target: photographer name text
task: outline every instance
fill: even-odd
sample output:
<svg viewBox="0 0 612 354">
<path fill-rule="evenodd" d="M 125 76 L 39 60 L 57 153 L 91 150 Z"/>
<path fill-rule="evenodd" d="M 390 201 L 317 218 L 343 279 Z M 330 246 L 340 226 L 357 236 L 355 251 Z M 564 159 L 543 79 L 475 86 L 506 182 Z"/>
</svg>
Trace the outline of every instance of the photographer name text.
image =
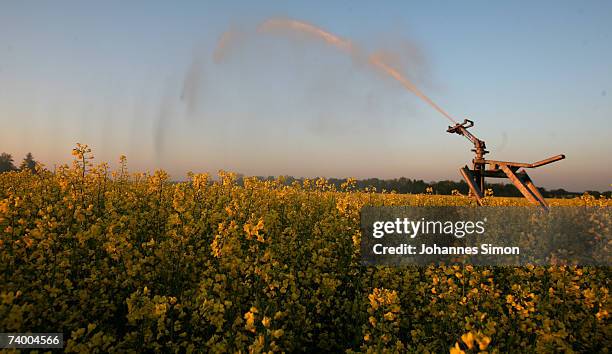
<svg viewBox="0 0 612 354">
<path fill-rule="evenodd" d="M 401 244 L 397 246 L 385 246 L 381 244 L 375 244 L 373 247 L 373 253 L 377 255 L 475 255 L 479 254 L 486 255 L 516 255 L 520 254 L 520 248 L 516 246 L 509 247 L 497 246 L 490 244 L 482 243 L 480 247 L 474 246 L 443 246 L 423 244 L 419 246 L 406 244 Z"/>
</svg>

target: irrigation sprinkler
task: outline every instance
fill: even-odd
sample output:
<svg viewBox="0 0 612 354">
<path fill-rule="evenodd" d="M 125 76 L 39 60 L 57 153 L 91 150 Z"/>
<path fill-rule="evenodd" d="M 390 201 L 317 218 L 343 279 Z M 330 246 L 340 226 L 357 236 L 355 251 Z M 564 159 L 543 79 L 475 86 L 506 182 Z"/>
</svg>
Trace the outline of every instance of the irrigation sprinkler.
<svg viewBox="0 0 612 354">
<path fill-rule="evenodd" d="M 488 153 L 485 143 L 467 130 L 475 125 L 472 120 L 465 119 L 463 123 L 459 123 L 447 129 L 447 133 L 455 133 L 466 137 L 475 147 L 471 150 L 475 153 L 475 157 L 472 161 L 472 168 L 470 169 L 467 165 L 459 169 L 460 174 L 469 186 L 470 193 L 476 200 L 479 206 L 483 204 L 485 181 L 485 177 L 494 178 L 508 178 L 529 202 L 542 208 L 548 211 L 548 206 L 543 197 L 525 170 L 525 168 L 535 168 L 555 162 L 564 159 L 565 155 L 561 154 L 533 163 L 528 163 L 492 160 L 485 159 L 484 155 Z"/>
</svg>

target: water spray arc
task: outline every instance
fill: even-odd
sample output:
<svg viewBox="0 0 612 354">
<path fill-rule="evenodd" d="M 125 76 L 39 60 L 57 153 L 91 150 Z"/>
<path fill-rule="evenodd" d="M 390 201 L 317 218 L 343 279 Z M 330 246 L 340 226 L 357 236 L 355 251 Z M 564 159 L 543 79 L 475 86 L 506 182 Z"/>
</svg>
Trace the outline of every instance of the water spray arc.
<svg viewBox="0 0 612 354">
<path fill-rule="evenodd" d="M 264 22 L 258 28 L 259 32 L 270 32 L 276 30 L 286 30 L 295 31 L 313 36 L 329 44 L 358 58 L 363 57 L 362 53 L 350 42 L 322 29 L 310 24 L 300 21 L 288 19 L 272 19 Z M 375 54 L 368 57 L 368 64 L 390 76 L 396 80 L 405 88 L 413 93 L 427 103 L 453 123 L 457 123 L 450 115 L 416 87 L 412 82 L 405 77 L 396 69 L 389 64 L 385 62 L 381 56 Z"/>
<path fill-rule="evenodd" d="M 276 30 L 291 30 L 309 34 L 314 36 L 340 49 L 353 53 L 355 49 L 353 45 L 350 41 L 342 39 L 340 37 L 333 35 L 333 34 L 315 26 L 301 21 L 286 19 L 271 19 L 262 23 L 258 28 L 258 32 L 268 32 Z"/>
<path fill-rule="evenodd" d="M 406 88 L 422 99 L 453 123 L 457 123 L 447 112 L 440 107 L 427 96 L 420 91 L 417 87 L 404 77 L 395 69 L 391 67 L 379 58 L 376 56 L 370 56 L 370 63 L 375 66 L 381 69 L 389 75 L 398 81 Z"/>
</svg>

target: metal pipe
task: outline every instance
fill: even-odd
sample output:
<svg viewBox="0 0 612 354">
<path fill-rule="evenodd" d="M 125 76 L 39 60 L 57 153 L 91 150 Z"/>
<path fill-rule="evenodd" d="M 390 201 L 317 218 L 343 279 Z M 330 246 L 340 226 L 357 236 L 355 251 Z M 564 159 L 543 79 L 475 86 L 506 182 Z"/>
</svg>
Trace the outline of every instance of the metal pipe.
<svg viewBox="0 0 612 354">
<path fill-rule="evenodd" d="M 565 158 L 565 154 L 561 154 L 533 163 L 528 167 L 532 168 L 537 167 L 544 165 L 549 164 L 553 162 L 561 160 Z"/>
</svg>

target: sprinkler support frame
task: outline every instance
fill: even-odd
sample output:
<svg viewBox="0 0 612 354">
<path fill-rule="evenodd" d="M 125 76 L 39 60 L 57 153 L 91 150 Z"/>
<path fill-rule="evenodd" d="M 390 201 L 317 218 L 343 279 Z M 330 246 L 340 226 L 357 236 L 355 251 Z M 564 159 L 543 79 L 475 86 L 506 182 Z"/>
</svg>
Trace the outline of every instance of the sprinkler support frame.
<svg viewBox="0 0 612 354">
<path fill-rule="evenodd" d="M 447 130 L 448 133 L 461 135 L 467 138 L 475 147 L 471 150 L 475 153 L 471 170 L 467 165 L 458 169 L 461 175 L 468 185 L 471 195 L 473 195 L 479 205 L 483 205 L 485 182 L 485 177 L 494 178 L 508 178 L 517 188 L 521 193 L 530 203 L 541 207 L 545 210 L 548 210 L 548 206 L 543 197 L 525 170 L 525 168 L 535 168 L 561 160 L 565 158 L 563 154 L 550 157 L 546 159 L 534 163 L 512 162 L 508 161 L 488 160 L 483 157 L 488 153 L 485 142 L 466 130 L 474 126 L 473 120 L 465 119 L 463 123 L 458 123 L 454 126 L 449 126 Z"/>
</svg>

